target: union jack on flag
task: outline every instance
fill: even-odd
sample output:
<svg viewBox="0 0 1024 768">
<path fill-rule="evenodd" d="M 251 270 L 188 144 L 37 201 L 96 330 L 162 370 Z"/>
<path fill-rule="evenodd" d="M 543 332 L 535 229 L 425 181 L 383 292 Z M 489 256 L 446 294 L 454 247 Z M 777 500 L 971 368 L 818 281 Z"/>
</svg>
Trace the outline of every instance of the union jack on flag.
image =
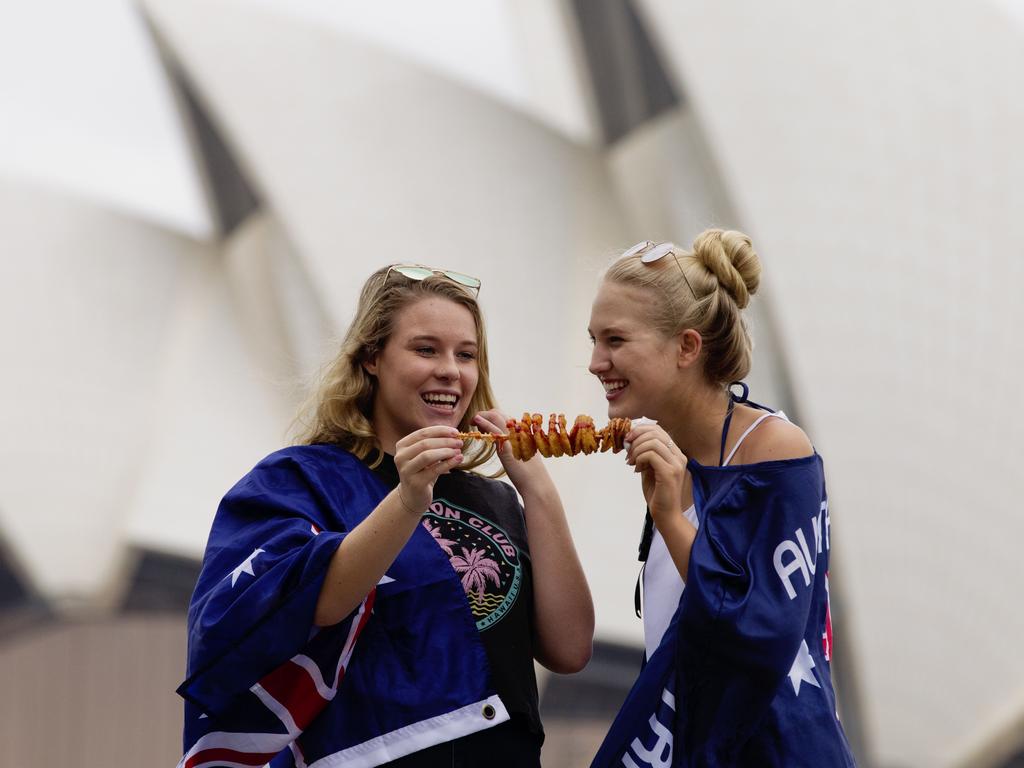
<svg viewBox="0 0 1024 768">
<path fill-rule="evenodd" d="M 226 495 L 217 512 L 189 612 L 188 677 L 178 690 L 185 699 L 184 752 L 178 768 L 270 766 L 369 767 L 507 721 L 506 709 L 492 689 L 485 653 L 458 577 L 428 532 L 419 526 L 388 572 L 346 620 L 329 627 L 314 627 L 315 609 L 325 572 L 345 535 L 373 510 L 388 491 L 357 458 L 333 445 L 297 446 L 269 455 Z M 440 669 L 423 660 L 445 658 Z"/>
</svg>

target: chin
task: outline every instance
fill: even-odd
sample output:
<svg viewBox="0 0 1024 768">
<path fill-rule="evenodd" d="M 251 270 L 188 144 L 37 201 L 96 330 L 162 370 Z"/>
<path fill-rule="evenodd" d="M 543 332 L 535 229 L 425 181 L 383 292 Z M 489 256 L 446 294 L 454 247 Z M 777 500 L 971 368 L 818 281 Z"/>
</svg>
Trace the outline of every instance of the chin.
<svg viewBox="0 0 1024 768">
<path fill-rule="evenodd" d="M 427 426 L 448 426 L 456 428 L 459 428 L 463 418 L 464 414 L 458 414 L 454 413 L 450 415 L 444 415 L 438 414 L 431 417 Z"/>
</svg>

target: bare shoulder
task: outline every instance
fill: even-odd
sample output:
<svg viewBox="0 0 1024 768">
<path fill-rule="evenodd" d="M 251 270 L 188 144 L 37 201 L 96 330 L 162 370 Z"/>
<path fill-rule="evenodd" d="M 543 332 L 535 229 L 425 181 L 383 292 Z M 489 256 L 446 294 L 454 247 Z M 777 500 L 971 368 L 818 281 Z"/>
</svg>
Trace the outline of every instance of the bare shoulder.
<svg viewBox="0 0 1024 768">
<path fill-rule="evenodd" d="M 754 463 L 807 457 L 814 453 L 813 445 L 801 428 L 782 418 L 767 418 L 750 434 L 741 447 L 741 463 Z"/>
</svg>

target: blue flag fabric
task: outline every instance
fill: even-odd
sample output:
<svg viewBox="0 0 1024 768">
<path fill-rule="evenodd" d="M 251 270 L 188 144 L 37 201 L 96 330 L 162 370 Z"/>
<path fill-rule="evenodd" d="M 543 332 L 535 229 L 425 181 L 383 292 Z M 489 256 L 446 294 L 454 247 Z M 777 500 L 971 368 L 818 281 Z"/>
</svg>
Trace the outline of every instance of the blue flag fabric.
<svg viewBox="0 0 1024 768">
<path fill-rule="evenodd" d="M 827 577 L 830 545 L 830 524 L 822 461 L 816 453 L 805 458 L 746 465 L 707 468 L 691 460 L 689 466 L 694 484 L 694 502 L 701 525 L 691 551 L 687 582 L 674 617 L 660 645 L 641 672 L 593 762 L 591 768 L 720 768 L 736 766 L 829 768 L 854 766 L 854 761 L 838 718 L 829 667 L 831 640 Z"/>
<path fill-rule="evenodd" d="M 315 628 L 313 616 L 327 567 L 344 536 L 371 512 L 388 491 L 360 460 L 334 445 L 289 447 L 264 459 L 225 496 L 217 512 L 188 616 L 188 677 L 178 691 L 185 699 L 184 754 L 178 768 L 221 766 L 374 766 L 412 752 L 507 721 L 508 712 L 493 690 L 485 652 L 460 580 L 429 533 L 419 526 L 385 576 L 347 619 L 331 627 Z"/>
</svg>

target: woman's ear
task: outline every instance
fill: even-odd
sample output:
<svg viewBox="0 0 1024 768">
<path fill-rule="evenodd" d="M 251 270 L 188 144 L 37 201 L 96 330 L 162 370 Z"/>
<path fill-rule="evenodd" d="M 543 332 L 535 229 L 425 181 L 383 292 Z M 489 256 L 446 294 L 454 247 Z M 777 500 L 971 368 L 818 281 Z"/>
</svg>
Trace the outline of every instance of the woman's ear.
<svg viewBox="0 0 1024 768">
<path fill-rule="evenodd" d="M 373 376 L 377 376 L 378 366 L 377 354 L 373 354 L 369 359 L 363 361 L 361 364 L 364 370 L 369 374 Z"/>
<path fill-rule="evenodd" d="M 699 359 L 702 348 L 702 338 L 699 332 L 693 329 L 685 329 L 679 333 L 677 337 L 678 343 L 678 354 L 677 363 L 680 368 L 686 368 L 691 366 Z"/>
</svg>

